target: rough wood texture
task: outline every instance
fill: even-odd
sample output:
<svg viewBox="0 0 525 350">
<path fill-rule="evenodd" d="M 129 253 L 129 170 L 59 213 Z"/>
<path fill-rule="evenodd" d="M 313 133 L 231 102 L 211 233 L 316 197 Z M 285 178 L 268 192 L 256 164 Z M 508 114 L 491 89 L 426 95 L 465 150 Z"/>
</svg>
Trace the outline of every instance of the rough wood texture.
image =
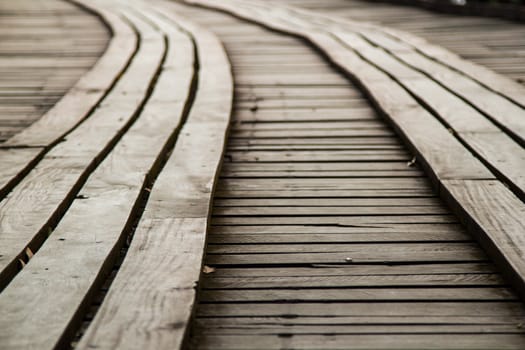
<svg viewBox="0 0 525 350">
<path fill-rule="evenodd" d="M 164 44 L 159 34 L 156 40 L 145 40 L 129 66 L 99 107 L 80 125 L 67 135 L 67 139 L 53 147 L 44 157 L 0 204 L 2 235 L 0 235 L 1 248 L 0 267 L 0 285 L 5 286 L 21 266 L 19 260 L 26 261 L 25 254 L 26 247 L 35 252 L 40 247 L 79 191 L 87 177 L 108 153 L 136 119 L 146 99 L 148 90 L 153 83 L 163 57 Z"/>
<path fill-rule="evenodd" d="M 455 181 L 498 181 L 470 152 L 468 144 L 466 149 L 446 128 L 442 123 L 425 109 L 429 106 L 439 106 L 440 110 L 432 111 L 439 116 L 448 113 L 446 101 L 451 100 L 448 91 L 442 91 L 441 97 L 443 101 L 435 100 L 445 82 L 447 90 L 454 92 L 491 118 L 502 104 L 522 114 L 523 107 L 492 92 L 474 81 L 459 75 L 448 67 L 436 65 L 425 58 L 404 43 L 385 39 L 380 27 L 372 27 L 377 32 L 371 37 L 367 37 L 370 26 L 362 25 L 362 29 L 356 29 L 360 24 L 354 22 L 347 26 L 341 26 L 339 21 L 332 22 L 329 18 L 318 16 L 311 12 L 286 7 L 272 6 L 256 1 L 240 1 L 233 0 L 216 4 L 206 0 L 190 0 L 190 2 L 221 9 L 242 17 L 256 21 L 274 29 L 306 39 L 320 50 L 335 64 L 360 84 L 383 114 L 392 121 L 395 127 L 411 145 L 426 169 L 435 176 L 435 183 L 445 199 L 458 204 L 456 211 L 465 221 L 470 220 L 483 231 L 475 236 L 483 243 L 486 236 L 495 246 L 489 252 L 506 272 L 514 277 L 510 279 L 521 295 L 525 295 L 525 276 L 515 264 L 516 260 L 522 260 L 522 240 L 511 232 L 521 231 L 521 216 L 525 209 L 525 204 L 501 184 L 501 190 L 490 196 L 494 202 L 512 202 L 514 206 L 512 212 L 504 209 L 483 211 L 483 216 L 476 212 L 461 209 L 478 205 L 482 209 L 489 200 L 488 194 L 476 197 L 477 203 L 450 188 Z M 502 161 L 492 152 L 485 151 L 494 147 L 489 143 L 480 146 L 482 138 L 478 138 L 478 142 L 472 145 L 496 171 L 501 180 L 508 181 L 509 177 L 501 174 L 512 174 L 514 190 L 521 181 L 520 171 L 523 161 L 509 166 L 512 156 Z M 502 131 L 492 130 L 504 136 L 506 132 L 517 137 L 520 144 L 521 121 L 517 118 L 515 123 L 502 125 Z M 518 159 L 522 158 L 523 149 L 509 137 L 501 137 L 504 142 L 502 149 L 514 149 L 519 152 Z M 399 53 L 399 58 L 416 57 L 408 66 L 394 58 Z M 426 84 L 426 88 L 434 86 L 434 91 L 422 89 L 419 82 L 425 79 L 435 85 Z M 482 223 L 488 218 L 490 222 L 498 222 L 498 231 Z M 399 83 L 414 90 L 411 95 L 402 89 Z M 474 123 L 474 128 L 487 128 L 487 123 Z M 501 232 L 508 233 L 506 237 L 510 242 L 500 240 Z M 444 72 L 458 78 L 452 82 Z M 469 86 L 469 93 L 456 91 Z M 384 48 L 371 46 L 369 40 Z M 518 190 L 517 194 L 522 195 L 524 191 Z M 509 220 L 499 220 L 505 216 Z M 507 244 L 515 248 L 507 249 Z"/>
<path fill-rule="evenodd" d="M 351 135 L 364 124 L 350 122 L 356 114 L 366 115 L 367 125 L 380 125 L 378 118 L 359 103 L 339 105 L 338 120 L 348 133 L 308 137 L 294 135 L 337 127 L 332 118 L 326 118 L 315 106 L 326 106 L 328 92 L 312 96 L 324 86 L 337 86 L 336 96 L 342 94 L 339 76 L 302 42 L 211 11 L 186 8 L 183 13 L 208 25 L 223 41 L 231 59 L 238 84 L 232 127 L 221 177 L 217 186 L 200 297 L 190 345 L 196 349 L 296 349 L 357 348 L 361 349 L 460 348 L 488 349 L 500 346 L 517 349 L 523 345 L 523 333 L 514 322 L 521 319 L 522 306 L 516 294 L 505 287 L 505 282 L 480 248 L 441 203 L 417 164 L 409 167 L 396 137 L 390 133 L 376 136 L 374 128 L 361 129 L 359 137 Z M 298 99 L 310 100 L 303 112 L 293 114 L 295 129 L 288 120 L 287 108 Z M 274 75 L 292 76 L 297 69 L 308 69 L 308 74 L 296 76 L 287 85 Z M 348 82 L 346 95 L 356 99 L 357 90 Z M 272 81 L 278 93 L 268 94 Z M 259 78 L 263 70 L 271 77 L 264 80 Z M 265 18 L 264 12 L 256 12 L 257 20 Z M 377 157 L 375 163 L 365 159 L 372 154 Z M 430 115 L 433 125 L 443 127 Z M 448 339 L 437 343 L 438 336 Z M 294 136 L 285 139 L 286 131 Z M 257 62 L 254 70 L 249 62 Z M 472 170 L 466 165 L 464 174 Z M 334 159 L 323 160 L 324 155 Z"/>
<path fill-rule="evenodd" d="M 197 89 L 193 105 L 170 157 L 152 190 L 144 215 L 139 223 L 128 253 L 110 290 L 94 320 L 79 344 L 79 349 L 159 349 L 180 348 L 187 333 L 196 298 L 196 288 L 200 277 L 213 190 L 215 185 L 229 123 L 233 93 L 233 86 L 228 60 L 219 41 L 210 33 L 176 15 L 177 7 L 168 6 L 163 11 L 167 18 L 179 24 L 193 36 L 199 57 L 199 65 Z"/>
<path fill-rule="evenodd" d="M 141 44 L 139 51 L 115 88 L 118 93 L 107 107 L 98 109 L 98 113 L 74 131 L 68 140 L 50 152 L 61 152 L 58 158 L 62 163 L 71 156 L 78 160 L 77 167 L 81 169 L 81 160 L 93 156 L 97 147 L 109 148 L 109 153 L 91 174 L 66 212 L 43 246 L 0 296 L 3 313 L 0 337 L 3 349 L 30 348 L 51 349 L 65 346 L 71 339 L 96 289 L 107 273 L 111 263 L 130 230 L 147 192 L 172 146 L 185 117 L 193 76 L 193 46 L 189 38 L 171 26 L 161 33 L 140 15 L 133 11 L 119 8 L 110 10 L 130 21 L 137 30 Z M 48 214 L 45 207 L 27 223 L 28 233 Z M 106 144 L 105 136 L 117 131 L 117 139 Z M 98 138 L 96 143 L 89 130 L 96 130 Z M 63 181 L 62 186 L 77 186 L 74 182 Z M 124 122 L 129 123 L 129 128 L 119 130 Z M 111 113 L 117 106 L 122 114 Z M 129 120 L 123 119 L 127 107 Z M 11 241 L 10 249 L 16 249 L 17 245 Z M 162 35 L 167 37 L 168 50 Z M 92 129 L 85 129 L 86 124 L 91 124 Z M 76 173 L 67 181 L 74 181 Z M 43 183 L 43 188 L 52 184 Z M 48 179 L 41 176 L 41 182 Z M 18 245 L 25 242 L 19 239 Z"/>
</svg>

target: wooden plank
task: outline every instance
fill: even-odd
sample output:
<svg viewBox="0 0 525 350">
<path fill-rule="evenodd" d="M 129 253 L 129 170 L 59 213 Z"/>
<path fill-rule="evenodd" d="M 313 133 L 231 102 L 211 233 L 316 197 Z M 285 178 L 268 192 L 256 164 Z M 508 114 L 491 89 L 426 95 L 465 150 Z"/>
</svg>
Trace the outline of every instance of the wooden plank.
<svg viewBox="0 0 525 350">
<path fill-rule="evenodd" d="M 175 14 L 177 7 L 173 4 L 162 12 L 193 34 L 199 55 L 199 77 L 198 88 L 193 106 L 172 154 L 153 189 L 145 213 L 138 226 L 128 254 L 110 290 L 93 322 L 79 345 L 79 349 L 87 349 L 96 346 L 107 346 L 111 348 L 180 348 L 185 337 L 195 301 L 195 286 L 199 279 L 201 268 L 212 193 L 223 151 L 231 110 L 233 87 L 228 59 L 216 37 Z M 148 330 L 152 327 L 170 329 L 152 337 Z M 164 250 L 163 259 L 158 259 L 160 250 Z M 133 283 L 136 287 L 129 288 L 129 283 Z M 134 310 L 130 309 L 131 304 L 135 306 Z"/>
<path fill-rule="evenodd" d="M 465 282 L 470 278 L 471 283 L 477 284 L 476 280 L 482 281 L 483 280 L 501 283 L 504 283 L 495 266 L 491 263 L 460 263 L 456 264 L 429 264 L 421 265 L 415 264 L 393 265 L 354 265 L 350 264 L 338 265 L 315 265 L 311 267 L 284 267 L 268 268 L 264 267 L 241 268 L 232 268 L 220 267 L 216 268 L 214 272 L 206 275 L 207 280 L 218 277 L 233 277 L 237 278 L 248 277 L 285 277 L 316 276 L 321 277 L 336 276 L 361 276 L 364 280 L 368 276 L 376 276 L 413 275 L 414 281 L 417 276 L 422 276 L 420 280 L 431 279 L 431 275 L 443 275 L 452 274 L 449 276 L 460 275 L 457 280 L 463 279 Z M 377 279 L 381 284 L 385 280 Z M 486 277 L 478 275 L 488 275 Z M 426 278 L 422 275 L 428 275 Z"/>
<path fill-rule="evenodd" d="M 363 207 L 400 206 L 404 207 L 421 206 L 441 206 L 441 201 L 438 199 L 427 198 L 423 199 L 419 198 L 385 198 L 373 199 L 369 198 L 351 199 L 307 199 L 275 199 L 219 199 L 214 201 L 214 208 L 223 207 L 280 207 L 284 206 L 295 207 L 356 207 L 365 206 Z"/>
<path fill-rule="evenodd" d="M 283 288 L 299 289 L 322 288 L 324 293 L 328 290 L 344 288 L 391 288 L 409 288 L 461 287 L 492 287 L 505 285 L 500 275 L 492 274 L 423 274 L 415 275 L 361 275 L 357 276 L 336 274 L 324 276 L 286 276 L 260 276 L 238 277 L 217 277 L 205 279 L 202 287 L 207 290 L 253 289 L 268 290 L 279 290 Z"/>
<path fill-rule="evenodd" d="M 427 206 L 417 207 L 393 206 L 389 207 L 380 206 L 374 207 L 358 207 L 340 207 L 335 205 L 330 207 L 322 206 L 310 206 L 306 207 L 296 206 L 253 207 L 237 207 L 233 206 L 227 207 L 215 207 L 212 214 L 217 217 L 222 216 L 249 216 L 253 217 L 258 216 L 309 216 L 313 215 L 320 216 L 339 216 L 343 215 L 352 216 L 361 216 L 370 215 L 374 216 L 385 215 L 431 215 L 450 214 L 449 208 L 439 207 L 431 207 Z"/>
<path fill-rule="evenodd" d="M 352 288 L 352 289 L 313 290 L 305 289 L 300 291 L 283 289 L 275 290 L 238 290 L 216 291 L 202 291 L 201 297 L 203 302 L 278 302 L 287 301 L 314 302 L 337 301 L 366 301 L 370 300 L 379 301 L 381 300 L 386 301 L 451 301 L 468 300 L 472 301 L 483 300 L 491 301 L 506 300 L 517 300 L 517 297 L 510 290 L 503 288 L 478 288 L 436 288 L 422 289 L 424 288 L 380 289 Z"/>
<path fill-rule="evenodd" d="M 318 198 L 365 197 L 432 197 L 435 195 L 431 188 L 401 189 L 382 189 L 378 190 L 372 189 L 349 189 L 307 190 L 303 189 L 299 191 L 294 189 L 254 190 L 242 189 L 234 190 L 219 187 L 215 193 L 218 198 L 270 198 L 274 197 L 289 198 Z"/>
<path fill-rule="evenodd" d="M 442 224 L 457 223 L 458 219 L 452 215 L 425 215 L 403 216 L 390 216 L 385 215 L 381 216 L 374 216 L 352 217 L 343 216 L 337 217 L 313 216 L 283 217 L 259 217 L 255 218 L 247 217 L 218 217 L 213 219 L 215 225 L 284 225 L 298 225 L 335 226 L 340 227 L 349 226 L 372 227 L 380 227 L 385 224 Z"/>
<path fill-rule="evenodd" d="M 297 179 L 256 179 L 240 179 L 236 180 L 222 179 L 218 182 L 218 188 L 226 188 L 230 190 L 264 191 L 268 189 L 279 190 L 277 189 L 301 191 L 316 190 L 320 191 L 327 190 L 335 190 L 358 189 L 362 190 L 369 189 L 378 191 L 391 189 L 416 190 L 431 189 L 427 179 L 413 178 L 392 178 L 387 181 L 383 179 L 367 178 L 332 179 L 329 183 L 322 179 L 311 178 Z"/>
<path fill-rule="evenodd" d="M 386 334 L 388 335 L 344 335 L 340 336 L 328 335 L 302 335 L 290 336 L 286 335 L 264 336 L 245 335 L 235 336 L 202 335 L 198 345 L 202 349 L 266 349 L 283 347 L 290 348 L 313 349 L 321 348 L 338 349 L 383 349 L 387 348 L 394 349 L 440 349 L 444 347 L 458 347 L 462 349 L 487 350 L 496 348 L 503 349 L 520 349 L 525 338 L 523 334 L 505 335 L 496 335 L 492 334 L 472 336 L 472 334 L 464 334 L 460 335 L 448 334 L 412 336 Z"/>
<path fill-rule="evenodd" d="M 292 336 L 296 335 L 331 334 L 335 336 L 355 334 L 359 335 L 368 334 L 404 334 L 408 335 L 421 334 L 463 334 L 467 333 L 472 334 L 480 333 L 491 334 L 512 334 L 521 333 L 521 329 L 516 324 L 484 325 L 448 325 L 444 324 L 438 325 L 434 324 L 424 325 L 362 325 L 348 324 L 340 325 L 314 324 L 310 325 L 296 324 L 289 324 L 286 328 L 286 334 Z M 283 334 L 283 330 L 281 325 L 264 323 L 258 324 L 234 324 L 228 319 L 221 324 L 217 322 L 210 326 L 209 322 L 204 323 L 198 322 L 195 330 L 197 334 L 216 335 L 263 335 L 267 336 Z"/>
<path fill-rule="evenodd" d="M 290 315 L 290 317 L 309 316 L 393 316 L 423 316 L 431 314 L 435 316 L 524 316 L 524 311 L 519 302 L 444 302 L 422 303 L 398 302 L 387 302 L 383 303 L 289 303 L 271 304 L 239 303 L 227 305 L 223 304 L 212 304 L 198 311 L 198 317 L 207 317 L 272 316 Z"/>
<path fill-rule="evenodd" d="M 233 162 L 302 162 L 306 161 L 317 162 L 330 162 L 383 161 L 410 161 L 412 157 L 408 153 L 403 150 L 372 150 L 368 151 L 358 150 L 309 150 L 305 151 L 301 150 L 296 151 L 292 150 L 286 150 L 281 152 L 277 151 L 229 151 L 225 155 Z"/>
<path fill-rule="evenodd" d="M 210 245 L 208 249 L 207 263 L 211 265 L 237 265 L 241 264 L 256 265 L 305 264 L 333 264 L 356 263 L 372 263 L 387 264 L 391 263 L 460 262 L 467 262 L 486 261 L 487 257 L 476 244 L 464 243 L 448 243 L 444 244 L 434 243 L 412 243 L 401 246 L 394 244 L 382 244 L 339 244 L 305 245 L 294 244 L 278 245 Z"/>
<path fill-rule="evenodd" d="M 206 323 L 210 329 L 223 327 L 228 328 L 257 326 L 262 327 L 282 326 L 289 327 L 324 327 L 328 329 L 339 327 L 359 327 L 387 325 L 392 327 L 407 326 L 413 327 L 420 326 L 437 327 L 446 327 L 452 325 L 459 327 L 480 326 L 488 326 L 505 325 L 517 328 L 521 322 L 521 318 L 513 316 L 414 316 L 407 317 L 405 316 L 374 316 L 370 317 L 364 316 L 316 317 L 287 317 L 287 314 L 282 316 L 252 317 L 216 317 L 196 318 L 196 324 L 200 329 Z"/>
</svg>

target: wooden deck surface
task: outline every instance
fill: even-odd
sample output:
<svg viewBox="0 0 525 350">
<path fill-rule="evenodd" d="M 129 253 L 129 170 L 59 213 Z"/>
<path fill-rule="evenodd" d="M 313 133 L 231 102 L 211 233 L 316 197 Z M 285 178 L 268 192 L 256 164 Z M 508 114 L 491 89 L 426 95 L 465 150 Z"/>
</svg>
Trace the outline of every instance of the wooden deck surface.
<svg viewBox="0 0 525 350">
<path fill-rule="evenodd" d="M 0 142 L 5 141 L 37 120 L 53 106 L 73 86 L 76 81 L 90 69 L 106 48 L 109 38 L 108 30 L 99 19 L 73 4 L 62 0 L 1 0 L 0 8 Z"/>
<path fill-rule="evenodd" d="M 47 108 L 26 116 L 11 116 L 22 126 L 0 148 L 0 267 L 0 349 L 436 349 L 523 349 L 525 345 L 525 201 L 525 97 L 524 76 L 522 27 L 499 20 L 454 17 L 356 0 L 299 1 L 223 0 L 153 0 L 76 0 L 81 7 L 65 1 L 0 3 L 0 25 L 10 29 L 0 36 L 0 61 L 3 56 L 2 37 L 11 40 L 5 48 L 15 54 L 5 64 L 31 63 L 54 70 L 13 70 L 23 78 L 0 77 L 0 81 L 22 109 L 45 98 Z M 31 92 L 19 94 L 18 81 L 29 82 Z M 30 40 L 43 42 L 33 45 L 17 40 L 30 32 Z M 491 33 L 477 38 L 474 32 L 489 28 Z"/>
<path fill-rule="evenodd" d="M 412 156 L 393 132 L 368 105 L 359 90 L 343 78 L 313 50 L 297 39 L 284 36 L 226 15 L 200 9 L 185 12 L 218 33 L 233 64 L 236 90 L 232 129 L 216 195 L 205 263 L 210 267 L 203 276 L 199 303 L 191 343 L 194 349 L 246 349 L 313 348 L 405 349 L 494 348 L 500 345 L 521 348 L 525 338 L 515 323 L 508 330 L 496 320 L 503 312 L 510 321 L 513 313 L 523 309 L 514 293 L 509 290 L 495 267 L 432 189 L 429 180 L 417 165 L 409 166 Z"/>
</svg>

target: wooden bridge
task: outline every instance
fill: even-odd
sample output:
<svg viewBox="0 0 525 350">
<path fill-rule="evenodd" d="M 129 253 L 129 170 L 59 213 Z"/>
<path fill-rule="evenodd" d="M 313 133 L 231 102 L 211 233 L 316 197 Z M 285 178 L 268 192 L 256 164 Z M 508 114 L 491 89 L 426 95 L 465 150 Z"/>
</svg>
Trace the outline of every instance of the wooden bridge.
<svg viewBox="0 0 525 350">
<path fill-rule="evenodd" d="M 357 0 L 179 0 L 0 0 L 0 165 L 0 349 L 525 349 L 525 26 L 496 19 L 435 14 L 423 10 Z"/>
</svg>

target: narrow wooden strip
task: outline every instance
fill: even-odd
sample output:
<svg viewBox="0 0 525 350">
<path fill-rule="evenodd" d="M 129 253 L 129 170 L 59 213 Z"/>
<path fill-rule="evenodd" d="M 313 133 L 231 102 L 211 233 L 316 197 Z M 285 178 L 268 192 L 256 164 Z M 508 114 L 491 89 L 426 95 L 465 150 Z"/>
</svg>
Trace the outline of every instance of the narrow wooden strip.
<svg viewBox="0 0 525 350">
<path fill-rule="evenodd" d="M 323 232 L 307 234 L 301 233 L 279 233 L 275 234 L 263 233 L 259 234 L 255 233 L 247 234 L 209 234 L 208 239 L 209 243 L 214 244 L 235 244 L 294 243 L 364 243 L 381 242 L 385 243 L 432 242 L 442 242 L 469 241 L 474 238 L 466 234 L 433 232 L 429 233 L 415 232 L 407 233 L 403 232 L 397 233 L 368 233 L 354 234 L 348 233 L 332 234 L 324 233 L 323 229 L 317 228 L 318 232 Z M 286 231 L 285 228 L 280 231 Z"/>
<path fill-rule="evenodd" d="M 280 316 L 250 317 L 204 317 L 196 319 L 196 324 L 199 328 L 206 324 L 211 328 L 230 327 L 249 327 L 253 326 L 266 327 L 278 326 L 293 327 L 307 326 L 308 327 L 318 327 L 323 326 L 329 328 L 341 326 L 345 327 L 360 326 L 380 326 L 384 325 L 397 326 L 412 326 L 421 325 L 430 327 L 463 326 L 479 326 L 504 325 L 519 328 L 522 321 L 522 317 L 510 316 L 432 316 L 428 315 L 418 316 L 361 316 L 317 317 L 310 317 L 306 316 L 296 317 L 287 317 L 287 315 Z"/>
<path fill-rule="evenodd" d="M 217 198 L 280 198 L 335 198 L 354 197 L 354 198 L 365 197 L 435 197 L 434 193 L 431 188 L 401 189 L 391 189 L 385 188 L 376 190 L 374 189 L 335 189 L 323 190 L 309 189 L 293 190 L 295 189 L 255 190 L 243 189 L 233 190 L 225 188 L 218 188 L 215 193 Z"/>
<path fill-rule="evenodd" d="M 504 282 L 500 276 L 495 274 L 461 274 L 447 274 L 389 275 L 361 275 L 357 276 L 341 275 L 319 276 L 259 276 L 237 277 L 216 277 L 204 279 L 202 287 L 207 290 L 218 290 L 241 289 L 256 290 L 254 289 L 269 290 L 276 290 L 284 288 L 321 288 L 326 289 L 349 288 L 375 288 L 380 287 L 384 288 L 437 287 L 458 287 L 462 286 L 469 287 L 492 287 L 503 286 Z"/>
<path fill-rule="evenodd" d="M 317 206 L 309 206 L 305 207 L 297 206 L 243 207 L 216 207 L 213 211 L 213 216 L 301 216 L 303 215 L 308 216 L 312 215 L 321 216 L 338 216 L 342 215 L 353 216 L 372 215 L 376 216 L 385 215 L 429 215 L 450 214 L 449 209 L 444 207 L 433 207 L 425 206 L 419 207 L 401 206 L 381 207 L 383 206 L 371 207 L 340 207 L 335 205 L 331 207 Z"/>
<path fill-rule="evenodd" d="M 350 325 L 335 325 L 331 326 L 323 325 L 290 325 L 283 329 L 282 325 L 244 325 L 218 325 L 213 327 L 207 326 L 197 326 L 194 331 L 198 334 L 206 334 L 206 336 L 266 336 L 268 337 L 285 335 L 290 337 L 300 335 L 318 335 L 329 334 L 335 337 L 343 335 L 371 335 L 375 334 L 384 335 L 392 334 L 394 335 L 405 334 L 407 337 L 420 335 L 439 334 L 468 334 L 472 336 L 479 334 L 522 334 L 523 330 L 516 324 L 502 325 L 408 325 L 366 325 L 362 326 Z"/>
<path fill-rule="evenodd" d="M 405 350 L 412 349 L 416 350 L 423 349 L 440 349 L 444 347 L 477 350 L 490 350 L 496 348 L 504 350 L 511 349 L 521 349 L 525 336 L 524 334 L 504 335 L 491 334 L 483 335 L 478 334 L 475 338 L 470 334 L 457 335 L 453 334 L 423 335 L 414 335 L 408 336 L 404 334 L 397 335 L 393 334 L 379 335 L 341 335 L 337 336 L 331 335 L 301 335 L 289 336 L 285 334 L 272 336 L 258 335 L 231 335 L 227 336 L 213 335 L 204 335 L 199 338 L 199 349 L 225 349 L 232 350 L 241 349 L 245 350 L 252 349 L 296 348 L 305 349 L 316 349 L 320 348 L 337 349 L 368 349 L 372 350 L 393 349 Z"/>
<path fill-rule="evenodd" d="M 200 294 L 200 301 L 204 303 L 247 302 L 269 302 L 276 303 L 285 301 L 298 302 L 321 302 L 382 301 L 404 301 L 408 302 L 417 301 L 502 301 L 516 301 L 518 297 L 507 288 L 483 288 L 476 286 L 472 288 L 376 288 L 372 289 L 366 288 L 338 289 L 297 289 L 239 290 L 203 290 Z M 513 331 L 518 331 L 515 326 Z"/>
<path fill-rule="evenodd" d="M 373 199 L 369 198 L 349 199 L 288 199 L 281 199 L 278 198 L 274 199 L 218 199 L 214 201 L 214 207 L 280 207 L 284 206 L 297 207 L 336 207 L 340 206 L 345 207 L 355 207 L 364 206 L 368 207 L 397 206 L 441 206 L 441 201 L 436 198 L 429 198 L 425 199 L 417 198 L 383 198 Z"/>
<path fill-rule="evenodd" d="M 383 283 L 379 276 L 412 275 L 420 275 L 422 282 L 426 277 L 430 281 L 432 277 L 439 278 L 437 275 L 448 275 L 452 276 L 457 275 L 458 280 L 470 280 L 472 284 L 476 284 L 476 280 L 480 281 L 485 279 L 503 283 L 501 277 L 498 277 L 496 268 L 493 264 L 489 263 L 425 264 L 381 265 L 354 265 L 345 263 L 344 265 L 314 265 L 310 267 L 283 267 L 267 268 L 269 267 L 235 268 L 219 267 L 212 273 L 206 275 L 207 280 L 219 277 L 231 277 L 235 278 L 250 277 L 312 277 L 316 276 L 321 277 L 356 276 L 360 276 L 376 278 L 381 283 Z M 454 278 L 450 281 L 453 285 L 455 279 Z M 411 276 L 415 280 L 418 276 Z M 490 276 L 478 276 L 480 275 L 492 275 Z"/>
<path fill-rule="evenodd" d="M 347 226 L 366 227 L 374 227 L 379 228 L 385 225 L 396 224 L 444 224 L 457 223 L 458 219 L 452 215 L 426 215 L 404 216 L 390 216 L 384 215 L 382 216 L 369 216 L 355 217 L 341 216 L 337 217 L 313 216 L 283 217 L 274 216 L 253 218 L 251 217 L 220 217 L 214 218 L 214 225 L 261 225 L 265 226 L 272 225 L 309 225 L 318 227 L 327 226 L 343 227 Z"/>
<path fill-rule="evenodd" d="M 256 316 L 280 316 L 287 315 L 291 317 L 308 316 L 396 316 L 426 316 L 430 314 L 434 316 L 524 316 L 524 311 L 519 302 L 442 302 L 426 303 L 393 302 L 389 303 L 291 303 L 269 304 L 244 303 L 232 304 L 211 304 L 206 308 L 198 309 L 198 317 L 234 317 L 245 316 L 249 317 Z"/>
</svg>

